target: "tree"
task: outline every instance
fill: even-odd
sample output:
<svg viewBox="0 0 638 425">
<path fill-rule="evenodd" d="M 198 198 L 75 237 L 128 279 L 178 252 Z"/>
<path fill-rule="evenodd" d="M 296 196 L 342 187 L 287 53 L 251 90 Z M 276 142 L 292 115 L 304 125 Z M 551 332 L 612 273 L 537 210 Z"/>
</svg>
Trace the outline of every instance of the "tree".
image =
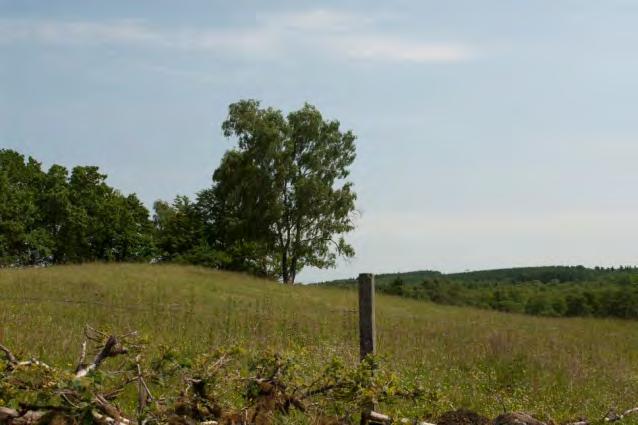
<svg viewBox="0 0 638 425">
<path fill-rule="evenodd" d="M 106 176 L 100 173 L 97 167 L 74 167 L 70 177 L 66 168 L 54 163 L 46 173 L 42 171 L 40 163 L 11 150 L 0 150 L 0 266 L 23 266 L 47 263 L 59 263 L 104 260 L 126 261 L 149 258 L 153 255 L 152 224 L 148 217 L 148 211 L 134 194 L 125 196 L 105 183 Z"/>
<path fill-rule="evenodd" d="M 203 236 L 202 223 L 197 214 L 195 206 L 189 198 L 185 196 L 177 196 L 172 204 L 159 200 L 154 203 L 155 214 L 153 218 L 157 232 L 156 235 L 157 244 L 162 256 L 169 259 L 182 255 L 201 242 Z"/>
<path fill-rule="evenodd" d="M 154 203 L 155 213 L 153 219 L 155 226 L 155 240 L 160 252 L 162 261 L 174 261 L 220 268 L 227 262 L 227 256 L 222 252 L 216 249 L 216 241 L 213 234 L 209 230 L 209 224 L 206 219 L 206 214 L 202 206 L 202 195 L 200 194 L 195 204 L 187 196 L 177 196 L 172 204 L 159 200 Z"/>
<path fill-rule="evenodd" d="M 349 175 L 349 168 L 355 158 L 355 137 L 351 131 L 341 132 L 339 121 L 326 121 L 315 107 L 308 104 L 284 117 L 281 111 L 271 108 L 261 108 L 259 101 L 244 100 L 230 105 L 228 116 L 222 127 L 225 136 L 237 138 L 237 148 L 227 152 L 213 176 L 214 212 L 216 227 L 227 252 L 234 256 L 237 266 L 256 270 L 261 274 L 279 277 L 287 284 L 293 284 L 298 272 L 307 266 L 325 268 L 334 266 L 338 256 L 352 257 L 354 249 L 344 241 L 343 235 L 354 229 L 353 220 L 355 195 L 351 183 L 346 180 Z"/>
<path fill-rule="evenodd" d="M 53 242 L 45 230 L 41 227 L 42 215 L 38 208 L 38 199 L 42 194 L 45 175 L 41 169 L 41 164 L 31 157 L 26 160 L 23 155 L 11 150 L 0 150 L 0 266 L 17 266 L 32 265 L 46 260 L 50 255 Z"/>
<path fill-rule="evenodd" d="M 386 293 L 394 295 L 400 295 L 398 296 L 404 295 L 404 282 L 400 275 L 398 273 L 397 275 L 390 283 L 385 290 Z"/>
</svg>

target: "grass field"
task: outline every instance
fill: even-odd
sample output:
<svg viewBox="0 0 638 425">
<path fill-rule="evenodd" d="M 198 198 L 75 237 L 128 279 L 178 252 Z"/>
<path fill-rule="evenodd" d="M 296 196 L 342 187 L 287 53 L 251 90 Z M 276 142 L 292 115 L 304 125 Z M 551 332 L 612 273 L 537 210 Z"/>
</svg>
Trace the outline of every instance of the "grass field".
<svg viewBox="0 0 638 425">
<path fill-rule="evenodd" d="M 33 356 L 55 365 L 71 368 L 77 360 L 84 324 L 120 332 L 136 329 L 149 341 L 150 349 L 159 344 L 171 345 L 184 354 L 201 352 L 216 347 L 237 344 L 256 349 L 296 350 L 302 347 L 308 352 L 310 368 L 337 353 L 351 363 L 358 360 L 356 292 L 344 289 L 313 287 L 288 287 L 242 275 L 191 267 L 143 265 L 103 265 L 95 264 L 23 270 L 0 270 L 0 341 L 22 356 Z M 405 379 L 416 380 L 432 391 L 432 397 L 408 409 L 423 416 L 432 416 L 452 408 L 467 407 L 491 417 L 505 410 L 522 410 L 559 421 L 575 419 L 582 416 L 597 420 L 611 407 L 628 408 L 638 405 L 638 322 L 592 319 L 551 319 L 435 305 L 414 300 L 379 295 L 377 301 L 378 345 L 383 367 L 391 369 Z"/>
</svg>

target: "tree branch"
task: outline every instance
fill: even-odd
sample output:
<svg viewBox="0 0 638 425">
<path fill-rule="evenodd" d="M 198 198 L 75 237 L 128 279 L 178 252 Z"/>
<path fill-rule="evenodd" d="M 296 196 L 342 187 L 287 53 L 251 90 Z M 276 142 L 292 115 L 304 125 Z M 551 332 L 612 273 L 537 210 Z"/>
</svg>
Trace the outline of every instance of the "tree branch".
<svg viewBox="0 0 638 425">
<path fill-rule="evenodd" d="M 98 368 L 105 359 L 110 357 L 114 357 L 118 355 L 125 354 L 129 351 L 120 345 L 116 337 L 110 336 L 107 340 L 104 346 L 98 353 L 91 364 L 87 366 L 83 365 L 79 365 L 78 369 L 76 371 L 76 378 L 84 377 L 90 372 Z"/>
<path fill-rule="evenodd" d="M 5 345 L 0 344 L 0 351 L 4 352 L 6 358 L 10 365 L 17 365 L 18 361 L 17 359 L 9 349 L 4 346 Z"/>
</svg>

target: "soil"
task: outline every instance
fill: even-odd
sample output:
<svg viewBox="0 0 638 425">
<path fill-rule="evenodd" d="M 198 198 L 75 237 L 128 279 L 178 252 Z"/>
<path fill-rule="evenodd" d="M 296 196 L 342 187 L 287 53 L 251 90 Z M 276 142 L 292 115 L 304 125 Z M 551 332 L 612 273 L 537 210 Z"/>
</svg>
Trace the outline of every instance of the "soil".
<svg viewBox="0 0 638 425">
<path fill-rule="evenodd" d="M 460 410 L 446 412 L 436 421 L 437 425 L 490 425 L 491 421 L 487 418 L 467 409 L 458 409 Z"/>
</svg>

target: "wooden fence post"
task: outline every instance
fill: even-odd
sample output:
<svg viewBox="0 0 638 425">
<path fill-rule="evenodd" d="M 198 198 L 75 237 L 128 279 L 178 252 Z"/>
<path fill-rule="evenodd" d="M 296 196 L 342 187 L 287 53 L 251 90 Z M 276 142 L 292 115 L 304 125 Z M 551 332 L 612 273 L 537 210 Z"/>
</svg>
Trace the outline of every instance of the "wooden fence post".
<svg viewBox="0 0 638 425">
<path fill-rule="evenodd" d="M 375 314 L 375 289 L 374 274 L 360 274 L 358 278 L 359 298 L 359 325 L 360 347 L 360 359 L 362 360 L 368 355 L 372 355 L 376 354 L 376 337 Z M 364 408 L 361 414 L 361 420 L 360 425 L 368 425 L 370 414 L 377 407 L 371 404 Z"/>
<path fill-rule="evenodd" d="M 358 279 L 359 295 L 359 320 L 360 342 L 360 357 L 362 361 L 368 354 L 376 354 L 376 340 L 375 317 L 375 283 L 373 274 L 364 273 L 359 275 Z"/>
</svg>

